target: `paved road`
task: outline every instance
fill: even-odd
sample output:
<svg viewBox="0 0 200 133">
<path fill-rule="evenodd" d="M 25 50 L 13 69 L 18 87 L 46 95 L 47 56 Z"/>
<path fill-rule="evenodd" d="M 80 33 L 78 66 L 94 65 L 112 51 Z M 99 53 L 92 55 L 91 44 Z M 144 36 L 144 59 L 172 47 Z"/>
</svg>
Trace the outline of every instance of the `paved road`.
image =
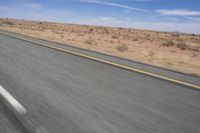
<svg viewBox="0 0 200 133">
<path fill-rule="evenodd" d="M 3 33 L 16 36 L 22 38 L 29 39 L 27 40 L 35 41 L 37 42 L 46 44 L 54 47 L 58 47 L 64 49 L 70 50 L 76 52 L 86 55 L 94 57 L 108 61 L 109 61 L 120 64 L 132 67 L 146 71 L 157 74 L 162 75 L 167 77 L 176 79 L 182 81 L 188 82 L 193 84 L 196 85 L 200 86 L 200 77 L 199 75 L 193 76 L 186 74 L 178 72 L 174 72 L 166 69 L 160 68 L 145 64 L 134 61 L 124 60 L 126 59 L 120 59 L 116 57 L 108 56 L 104 54 L 96 52 L 93 52 L 79 48 L 68 45 L 60 45 L 60 44 L 49 41 L 48 41 L 41 39 L 31 37 L 22 35 L 21 34 L 5 31 L 0 30 L 0 33 Z"/>
<path fill-rule="evenodd" d="M 167 133 L 171 132 L 182 133 L 195 133 L 200 132 L 200 91 L 150 77 L 97 62 L 71 55 L 23 41 L 2 35 L 0 35 L 0 84 L 2 85 L 25 106 L 30 114 L 41 126 L 40 128 L 45 130 L 50 133 L 64 133 L 68 132 L 75 133 L 160 133 Z"/>
</svg>

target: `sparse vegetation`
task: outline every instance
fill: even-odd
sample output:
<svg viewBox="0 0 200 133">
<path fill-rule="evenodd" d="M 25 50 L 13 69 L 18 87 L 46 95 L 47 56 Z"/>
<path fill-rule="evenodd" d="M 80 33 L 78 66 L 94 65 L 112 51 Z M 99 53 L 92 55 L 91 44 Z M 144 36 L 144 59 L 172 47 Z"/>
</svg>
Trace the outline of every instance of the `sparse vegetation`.
<svg viewBox="0 0 200 133">
<path fill-rule="evenodd" d="M 148 56 L 152 57 L 156 54 L 152 51 L 149 51 L 149 52 Z"/>
<path fill-rule="evenodd" d="M 92 45 L 96 45 L 96 43 L 90 36 L 89 38 L 85 40 L 85 44 Z"/>
<path fill-rule="evenodd" d="M 164 41 L 166 42 L 162 43 L 162 46 L 165 46 L 170 47 L 175 45 L 176 44 L 172 41 Z"/>
<path fill-rule="evenodd" d="M 116 49 L 121 52 L 124 52 L 128 50 L 128 46 L 124 44 L 121 44 L 117 46 Z"/>
<path fill-rule="evenodd" d="M 185 49 L 191 50 L 192 50 L 192 49 L 188 47 L 186 43 L 181 41 L 181 42 L 165 41 L 167 42 L 162 43 L 162 46 L 165 46 L 170 47 L 175 46 L 181 50 L 187 50 Z M 193 51 L 194 51 L 194 50 L 193 49 Z"/>
<path fill-rule="evenodd" d="M 176 37 L 176 38 L 180 36 L 180 33 L 179 32 L 176 32 L 172 33 L 172 36 Z"/>
<path fill-rule="evenodd" d="M 66 24 L 49 22 L 33 21 L 22 20 L 12 19 L 0 19 L 0 29 L 7 30 L 15 32 L 22 34 L 45 39 L 50 40 L 64 44 L 72 45 L 78 47 L 89 49 L 91 50 L 122 57 L 159 66 L 169 68 L 186 72 L 200 74 L 200 61 L 199 63 L 200 55 L 200 35 L 189 34 L 174 32 L 172 33 L 168 32 L 164 32 L 141 30 L 122 28 L 116 28 L 101 26 L 95 26 L 72 24 Z M 180 60 L 184 61 L 185 63 L 181 65 Z"/>
<path fill-rule="evenodd" d="M 119 37 L 116 35 L 112 35 L 113 40 L 114 39 L 118 39 Z"/>
<path fill-rule="evenodd" d="M 178 42 L 176 45 L 179 49 L 184 50 L 187 48 L 187 44 L 184 42 Z"/>
<path fill-rule="evenodd" d="M 190 47 L 190 50 L 197 52 L 200 52 L 200 45 L 195 47 Z"/>
<path fill-rule="evenodd" d="M 90 28 L 89 31 L 92 32 L 93 30 L 93 28 Z"/>
<path fill-rule="evenodd" d="M 14 25 L 14 23 L 8 20 L 5 20 L 1 22 L 1 24 L 10 25 Z"/>
</svg>

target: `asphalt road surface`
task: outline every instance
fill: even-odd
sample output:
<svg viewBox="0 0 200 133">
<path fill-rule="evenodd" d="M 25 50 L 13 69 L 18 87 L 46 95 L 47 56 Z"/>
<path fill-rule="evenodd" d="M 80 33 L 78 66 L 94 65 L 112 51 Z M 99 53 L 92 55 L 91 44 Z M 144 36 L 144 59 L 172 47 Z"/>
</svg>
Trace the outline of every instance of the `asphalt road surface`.
<svg viewBox="0 0 200 133">
<path fill-rule="evenodd" d="M 32 43 L 13 38 L 0 34 L 0 84 L 8 91 L 26 108 L 28 112 L 40 126 L 40 128 L 49 133 L 196 133 L 200 132 L 200 91 L 151 77 L 125 70 L 101 63 L 40 46 L 36 45 Z M 9 123 L 1 121 L 0 132 L 5 133 L 2 130 L 11 126 Z M 0 110 L 0 116 L 3 115 Z"/>
</svg>

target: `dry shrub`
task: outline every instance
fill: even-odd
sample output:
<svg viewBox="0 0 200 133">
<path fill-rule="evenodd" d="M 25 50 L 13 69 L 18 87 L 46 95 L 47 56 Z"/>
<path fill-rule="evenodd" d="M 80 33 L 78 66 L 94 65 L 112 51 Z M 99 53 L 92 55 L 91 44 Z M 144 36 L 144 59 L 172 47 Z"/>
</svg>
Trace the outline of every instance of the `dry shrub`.
<svg viewBox="0 0 200 133">
<path fill-rule="evenodd" d="M 132 41 L 138 41 L 138 38 L 134 37 L 133 36 Z"/>
<path fill-rule="evenodd" d="M 179 32 L 175 32 L 171 34 L 173 35 L 172 36 L 176 38 L 180 36 L 180 33 Z"/>
<path fill-rule="evenodd" d="M 96 42 L 90 37 L 87 39 L 86 39 L 84 43 L 87 44 L 92 45 L 96 45 Z"/>
<path fill-rule="evenodd" d="M 91 28 L 90 27 L 89 32 L 92 32 L 93 30 L 93 28 Z"/>
<path fill-rule="evenodd" d="M 124 44 L 121 44 L 117 46 L 116 49 L 121 52 L 124 52 L 128 50 L 128 46 Z"/>
<path fill-rule="evenodd" d="M 162 42 L 162 46 L 165 46 L 170 47 L 175 45 L 176 44 L 172 41 L 167 41 L 163 43 Z"/>
<path fill-rule="evenodd" d="M 111 43 L 114 43 L 114 41 L 112 40 L 108 41 Z"/>
<path fill-rule="evenodd" d="M 174 65 L 173 62 L 171 62 L 167 61 L 166 64 L 166 65 L 170 66 Z"/>
<path fill-rule="evenodd" d="M 179 49 L 184 50 L 187 48 L 187 44 L 184 42 L 180 42 L 175 45 L 179 48 Z"/>
<path fill-rule="evenodd" d="M 109 34 L 109 32 L 106 28 L 105 30 L 104 28 L 103 33 Z"/>
<path fill-rule="evenodd" d="M 114 39 L 118 39 L 119 37 L 116 35 L 112 35 L 113 40 Z"/>
<path fill-rule="evenodd" d="M 6 20 L 2 22 L 2 24 L 9 25 L 14 25 L 14 23 L 8 20 Z"/>
<path fill-rule="evenodd" d="M 189 49 L 196 52 L 200 52 L 200 46 L 195 46 L 187 48 Z"/>
<path fill-rule="evenodd" d="M 48 40 L 55 40 L 55 37 L 51 35 L 48 35 L 46 36 Z"/>
<path fill-rule="evenodd" d="M 156 54 L 152 51 L 151 52 L 150 50 L 148 55 L 151 57 L 155 55 Z"/>
<path fill-rule="evenodd" d="M 194 52 L 191 57 L 197 57 L 199 53 L 198 52 Z"/>
<path fill-rule="evenodd" d="M 78 37 L 82 37 L 86 34 L 80 33 L 76 34 Z"/>
</svg>

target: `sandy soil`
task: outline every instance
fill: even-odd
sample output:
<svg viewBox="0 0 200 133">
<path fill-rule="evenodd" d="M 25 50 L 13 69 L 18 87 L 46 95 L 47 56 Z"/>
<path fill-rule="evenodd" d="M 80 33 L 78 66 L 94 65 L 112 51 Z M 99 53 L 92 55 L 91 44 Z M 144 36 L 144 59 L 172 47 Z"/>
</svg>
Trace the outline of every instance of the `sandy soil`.
<svg viewBox="0 0 200 133">
<path fill-rule="evenodd" d="M 91 26 L 84 25 L 56 23 L 33 21 L 10 19 L 0 19 L 0 29 L 6 30 L 39 38 L 41 38 L 75 46 L 116 56 L 133 60 L 146 63 L 157 66 L 193 74 L 200 75 L 200 35 L 177 33 L 161 32 L 141 30 L 120 28 Z"/>
</svg>

